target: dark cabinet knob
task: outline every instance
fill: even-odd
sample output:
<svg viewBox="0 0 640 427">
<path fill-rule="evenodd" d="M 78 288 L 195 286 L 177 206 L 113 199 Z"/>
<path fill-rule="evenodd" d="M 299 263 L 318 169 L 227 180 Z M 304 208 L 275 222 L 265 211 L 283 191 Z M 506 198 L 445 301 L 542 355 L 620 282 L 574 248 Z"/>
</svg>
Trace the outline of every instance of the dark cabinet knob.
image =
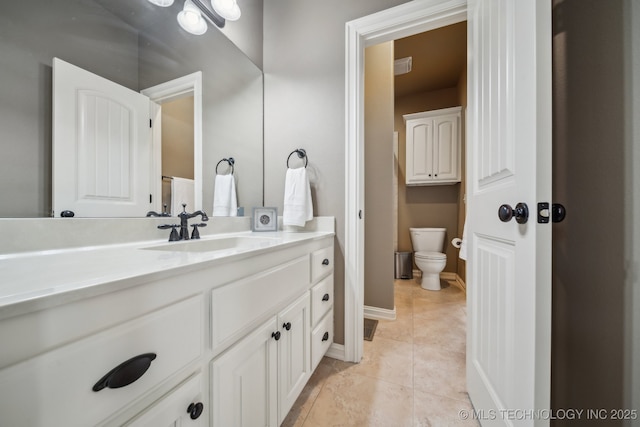
<svg viewBox="0 0 640 427">
<path fill-rule="evenodd" d="M 328 266 L 330 262 L 329 263 L 329 259 L 325 258 L 322 262 L 322 265 Z"/>
<path fill-rule="evenodd" d="M 138 380 L 148 369 L 152 361 L 156 359 L 156 353 L 146 353 L 134 357 L 122 363 L 110 371 L 104 376 L 93 386 L 92 391 L 97 392 L 105 388 L 112 388 L 112 389 L 124 387 Z"/>
<path fill-rule="evenodd" d="M 328 301 L 329 299 L 330 298 L 328 293 L 324 294 L 324 295 L 322 299 L 322 301 Z"/>
<path fill-rule="evenodd" d="M 277 341 L 281 338 L 281 334 L 280 331 L 275 331 L 277 332 L 272 333 L 272 337 Z"/>
<path fill-rule="evenodd" d="M 203 403 L 199 402 L 195 403 L 191 403 L 187 409 L 187 413 L 189 413 L 192 420 L 199 418 L 203 411 L 204 407 Z"/>
<path fill-rule="evenodd" d="M 289 322 L 287 322 L 283 324 L 283 328 L 287 330 L 288 332 L 291 328 L 291 323 Z"/>
<path fill-rule="evenodd" d="M 498 213 L 499 219 L 503 222 L 507 222 L 514 218 L 515 218 L 517 223 L 524 224 L 528 221 L 529 213 L 528 207 L 526 203 L 518 203 L 514 210 L 509 204 L 504 204 L 499 207 Z"/>
<path fill-rule="evenodd" d="M 329 338 L 329 333 L 327 332 L 326 331 L 323 335 L 322 341 L 327 341 Z"/>
</svg>

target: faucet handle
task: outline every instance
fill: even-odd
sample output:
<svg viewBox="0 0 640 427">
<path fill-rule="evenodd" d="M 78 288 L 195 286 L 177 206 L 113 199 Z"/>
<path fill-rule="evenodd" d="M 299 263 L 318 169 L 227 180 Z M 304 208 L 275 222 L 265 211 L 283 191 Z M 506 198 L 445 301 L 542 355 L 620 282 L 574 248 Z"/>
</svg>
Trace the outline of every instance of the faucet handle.
<svg viewBox="0 0 640 427">
<path fill-rule="evenodd" d="M 192 224 L 193 230 L 191 237 L 191 239 L 200 239 L 200 235 L 199 232 L 198 227 L 205 227 L 208 225 L 204 223 L 199 223 L 201 224 Z"/>
<path fill-rule="evenodd" d="M 176 241 L 180 240 L 180 238 L 176 229 L 179 225 L 175 224 L 163 224 L 165 225 L 160 225 L 156 227 L 159 229 L 165 229 L 172 228 L 172 230 L 170 234 L 169 241 Z"/>
</svg>

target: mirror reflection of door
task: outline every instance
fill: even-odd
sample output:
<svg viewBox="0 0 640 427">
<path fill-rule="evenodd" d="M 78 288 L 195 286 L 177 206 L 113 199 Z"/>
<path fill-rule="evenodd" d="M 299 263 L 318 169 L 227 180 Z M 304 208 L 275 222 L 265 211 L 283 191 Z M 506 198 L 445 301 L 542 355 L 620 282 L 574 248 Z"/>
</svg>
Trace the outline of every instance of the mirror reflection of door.
<svg viewBox="0 0 640 427">
<path fill-rule="evenodd" d="M 194 180 L 194 98 L 192 94 L 183 97 L 162 103 L 161 124 L 161 140 L 162 206 L 167 206 L 167 210 L 174 216 L 180 212 L 174 212 L 176 207 L 172 207 L 172 182 L 176 177 L 188 180 Z M 193 204 L 188 210 L 194 210 Z"/>
</svg>

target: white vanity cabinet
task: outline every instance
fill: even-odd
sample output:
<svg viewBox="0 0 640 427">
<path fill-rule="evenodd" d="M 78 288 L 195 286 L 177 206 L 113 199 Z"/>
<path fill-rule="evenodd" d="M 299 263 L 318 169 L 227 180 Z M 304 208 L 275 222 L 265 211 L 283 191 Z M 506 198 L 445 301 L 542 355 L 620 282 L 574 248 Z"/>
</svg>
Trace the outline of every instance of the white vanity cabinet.
<svg viewBox="0 0 640 427">
<path fill-rule="evenodd" d="M 406 125 L 406 185 L 410 186 L 419 185 L 432 185 L 453 184 L 461 181 L 461 106 L 446 109 L 403 115 Z"/>
<path fill-rule="evenodd" d="M 213 426 L 277 426 L 283 421 L 311 374 L 310 347 L 309 296 L 306 292 L 276 316 L 268 320 L 224 354 L 213 361 L 211 369 L 213 389 L 212 398 Z"/>
<path fill-rule="evenodd" d="M 316 248 L 297 258 L 272 269 L 213 290 L 212 295 L 212 344 L 214 354 L 219 354 L 211 363 L 213 427 L 240 426 L 279 426 L 285 418 L 319 362 L 333 341 L 333 243 L 328 239 L 323 243 L 317 241 Z M 228 302 L 243 299 L 242 307 L 236 307 Z M 239 342 L 230 345 L 235 340 Z"/>
<path fill-rule="evenodd" d="M 150 275 L 134 276 L 122 282 L 106 283 L 93 295 L 65 296 L 54 303 L 37 305 L 31 311 L 18 306 L 0 308 L 0 410 L 0 426 L 156 426 L 165 425 L 226 427 L 231 426 L 280 425 L 333 340 L 333 233 L 311 233 L 310 237 L 298 236 L 272 248 L 215 259 L 209 264 L 202 262 L 179 269 L 158 270 Z M 159 252 L 157 258 L 170 264 L 176 258 L 189 259 L 190 255 L 178 252 Z"/>
<path fill-rule="evenodd" d="M 193 427 L 202 427 L 207 425 L 207 417 L 203 415 L 204 407 L 203 399 L 204 389 L 204 382 L 202 373 L 198 373 L 150 408 L 125 425 L 127 427 L 147 427 L 170 426 Z"/>
</svg>

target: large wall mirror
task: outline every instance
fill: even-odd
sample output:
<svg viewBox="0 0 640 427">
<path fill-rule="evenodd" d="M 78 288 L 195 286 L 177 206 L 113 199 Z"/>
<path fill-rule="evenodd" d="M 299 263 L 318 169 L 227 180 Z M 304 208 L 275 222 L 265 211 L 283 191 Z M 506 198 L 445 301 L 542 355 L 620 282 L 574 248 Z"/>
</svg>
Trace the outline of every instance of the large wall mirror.
<svg viewBox="0 0 640 427">
<path fill-rule="evenodd" d="M 184 5 L 180 0 L 167 8 L 158 7 L 145 0 L 35 0 L 27 2 L 0 2 L 0 138 L 2 149 L 0 160 L 0 217 L 47 217 L 52 215 L 52 158 L 53 60 L 59 59 L 136 92 L 141 92 L 184 77 L 199 74 L 201 81 L 201 147 L 185 144 L 185 140 L 194 139 L 193 118 L 193 90 L 180 102 L 167 102 L 181 98 L 175 95 L 167 99 L 165 125 L 176 125 L 162 133 L 182 144 L 165 153 L 163 161 L 171 171 L 163 175 L 194 174 L 193 160 L 201 189 L 197 199 L 206 213 L 212 212 L 216 166 L 222 159 L 233 157 L 238 206 L 249 208 L 263 205 L 263 79 L 261 70 L 221 32 L 211 25 L 205 34 L 198 36 L 187 33 L 178 24 L 176 17 Z M 160 188 L 163 172 L 159 169 L 152 172 L 153 187 Z M 86 216 L 113 216 L 105 208 L 105 212 Z M 199 169 L 196 158 L 202 158 Z"/>
</svg>

